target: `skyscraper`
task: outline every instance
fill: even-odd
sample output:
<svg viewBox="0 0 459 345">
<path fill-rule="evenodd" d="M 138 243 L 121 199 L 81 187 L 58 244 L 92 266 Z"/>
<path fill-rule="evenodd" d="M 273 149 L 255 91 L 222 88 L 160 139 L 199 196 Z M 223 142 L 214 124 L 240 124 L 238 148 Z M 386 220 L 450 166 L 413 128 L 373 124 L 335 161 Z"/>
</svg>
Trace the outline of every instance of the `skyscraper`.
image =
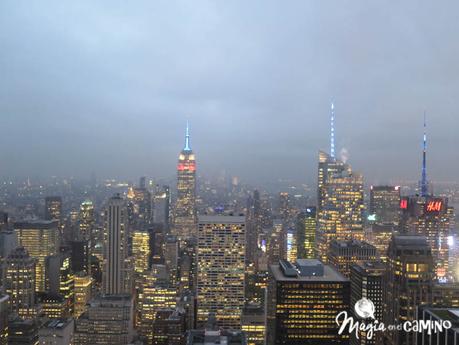
<svg viewBox="0 0 459 345">
<path fill-rule="evenodd" d="M 385 224 L 398 225 L 400 220 L 400 186 L 370 186 L 370 214 L 374 216 L 376 224 Z"/>
<path fill-rule="evenodd" d="M 382 320 L 383 314 L 383 292 L 384 282 L 383 280 L 386 268 L 382 262 L 378 261 L 369 261 L 365 262 L 358 262 L 353 264 L 350 271 L 351 289 L 351 306 L 355 306 L 357 302 L 363 298 L 371 300 L 375 307 L 375 311 L 374 316 L 376 320 Z M 359 331 L 359 340 L 352 333 L 350 344 L 353 345 L 372 345 L 376 344 L 376 337 L 381 336 L 378 332 L 375 337 L 368 339 L 366 331 Z M 354 317 L 359 318 L 355 314 Z"/>
<path fill-rule="evenodd" d="M 48 220 L 54 220 L 59 222 L 59 224 L 61 223 L 62 219 L 62 198 L 59 196 L 49 196 L 45 198 L 45 219 Z"/>
<path fill-rule="evenodd" d="M 425 237 L 408 235 L 393 236 L 388 251 L 388 268 L 384 280 L 385 287 L 384 306 L 385 304 L 384 323 L 387 325 L 395 325 L 400 324 L 406 321 L 412 321 L 416 319 L 416 308 L 421 305 L 430 303 L 432 298 L 433 270 L 433 262 L 431 249 Z M 384 335 L 385 339 L 384 344 L 397 345 L 415 345 L 415 333 L 409 333 L 402 330 L 389 330 Z"/>
<path fill-rule="evenodd" d="M 350 268 L 352 264 L 358 261 L 375 261 L 377 257 L 377 251 L 375 247 L 368 243 L 363 241 L 353 240 L 344 241 L 332 240 L 330 243 L 330 247 L 328 253 L 328 263 L 333 266 L 343 275 L 349 278 L 350 276 Z"/>
<path fill-rule="evenodd" d="M 196 207 L 196 166 L 195 155 L 191 149 L 190 143 L 189 127 L 187 123 L 185 141 L 185 145 L 179 156 L 179 159 L 177 167 L 177 199 L 175 207 L 174 222 L 173 235 L 176 235 L 179 239 L 191 237 L 196 235 L 196 222 L 197 218 Z"/>
<path fill-rule="evenodd" d="M 10 297 L 10 306 L 13 313 L 17 313 L 22 318 L 32 318 L 36 316 L 37 312 L 35 296 L 35 283 L 36 276 L 35 272 L 37 259 L 31 257 L 24 247 L 17 247 L 6 259 L 5 279 L 4 283 L 6 292 Z"/>
<path fill-rule="evenodd" d="M 82 239 L 87 240 L 91 244 L 91 248 L 93 248 L 95 244 L 95 239 L 93 235 L 94 227 L 95 223 L 94 206 L 91 200 L 86 200 L 81 203 L 80 207 L 79 220 L 79 232 L 82 237 Z"/>
<path fill-rule="evenodd" d="M 240 319 L 244 301 L 245 255 L 245 216 L 200 216 L 198 229 L 197 280 L 197 316 L 198 326 L 203 326 L 208 317 L 209 313 L 214 313 L 219 326 L 226 328 L 240 328 Z"/>
<path fill-rule="evenodd" d="M 127 250 L 127 233 L 128 229 L 127 218 L 127 209 L 125 201 L 118 195 L 116 195 L 109 200 L 105 210 L 104 217 L 105 234 L 104 253 L 103 288 L 104 294 L 121 294 L 125 292 L 131 292 L 125 290 L 126 268 Z"/>
<path fill-rule="evenodd" d="M 307 207 L 307 208 L 297 216 L 296 228 L 297 242 L 297 257 L 301 259 L 311 259 L 315 258 L 315 254 L 314 250 L 315 244 L 315 239 L 317 223 L 316 214 L 316 207 Z"/>
<path fill-rule="evenodd" d="M 46 258 L 54 255 L 58 252 L 59 244 L 59 234 L 57 221 L 33 221 L 31 222 L 19 222 L 14 224 L 14 228 L 17 236 L 19 245 L 25 248 L 32 257 L 37 258 L 37 262 L 35 274 L 36 274 L 36 291 L 45 291 L 46 285 Z"/>
<path fill-rule="evenodd" d="M 318 228 L 316 241 L 319 258 L 326 263 L 329 244 L 332 239 L 343 240 L 353 239 L 364 240 L 363 216 L 364 204 L 363 177 L 359 173 L 353 172 L 350 166 L 331 156 L 323 152 L 319 152 L 318 204 Z"/>
<path fill-rule="evenodd" d="M 315 345 L 348 344 L 349 334 L 338 334 L 338 327 L 335 321 L 336 316 L 343 311 L 349 311 L 350 301 L 350 281 L 330 266 L 324 265 L 316 259 L 300 259 L 294 264 L 284 260 L 275 265 L 270 265 L 270 273 L 267 297 L 266 345 L 280 344 L 299 345 Z"/>
</svg>

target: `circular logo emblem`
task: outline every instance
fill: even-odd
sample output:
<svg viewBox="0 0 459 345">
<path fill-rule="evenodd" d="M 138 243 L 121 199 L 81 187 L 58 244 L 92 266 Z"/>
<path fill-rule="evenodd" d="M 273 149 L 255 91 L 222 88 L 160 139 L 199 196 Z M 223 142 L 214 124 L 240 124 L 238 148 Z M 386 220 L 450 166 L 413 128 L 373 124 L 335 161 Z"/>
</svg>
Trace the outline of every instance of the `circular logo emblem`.
<svg viewBox="0 0 459 345">
<path fill-rule="evenodd" d="M 374 315 L 375 311 L 375 307 L 372 301 L 366 298 L 363 298 L 356 302 L 354 309 L 357 315 L 361 318 L 366 319 L 371 318 L 375 319 Z"/>
</svg>

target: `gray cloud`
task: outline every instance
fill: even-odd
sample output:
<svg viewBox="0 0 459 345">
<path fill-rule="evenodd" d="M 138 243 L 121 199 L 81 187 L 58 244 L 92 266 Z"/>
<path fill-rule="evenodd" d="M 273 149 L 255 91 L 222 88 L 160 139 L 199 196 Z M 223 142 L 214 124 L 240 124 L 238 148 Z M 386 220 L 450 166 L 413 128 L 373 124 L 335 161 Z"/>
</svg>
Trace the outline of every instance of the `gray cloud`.
<svg viewBox="0 0 459 345">
<path fill-rule="evenodd" d="M 187 117 L 192 123 L 192 144 L 197 154 L 201 171 L 216 172 L 221 168 L 251 180 L 284 177 L 306 180 L 315 180 L 318 149 L 328 149 L 328 109 L 331 98 L 337 103 L 337 145 L 349 149 L 352 166 L 374 180 L 418 177 L 423 110 L 428 112 L 430 134 L 429 173 L 433 179 L 456 179 L 459 166 L 457 157 L 459 118 L 456 113 L 459 87 L 458 2 L 451 0 L 441 4 L 424 1 L 250 1 L 97 1 L 27 1 L 5 0 L 0 3 L 0 107 L 1 127 L 0 176 L 37 174 L 87 176 L 93 170 L 100 176 L 173 176 L 178 152 L 183 144 L 183 128 Z"/>
</svg>

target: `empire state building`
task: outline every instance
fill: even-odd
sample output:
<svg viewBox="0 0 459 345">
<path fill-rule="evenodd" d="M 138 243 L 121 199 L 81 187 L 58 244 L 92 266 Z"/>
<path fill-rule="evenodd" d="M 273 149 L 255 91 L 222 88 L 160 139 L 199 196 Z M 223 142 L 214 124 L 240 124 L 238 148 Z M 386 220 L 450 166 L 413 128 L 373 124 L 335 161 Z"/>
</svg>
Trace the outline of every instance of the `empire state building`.
<svg viewBox="0 0 459 345">
<path fill-rule="evenodd" d="M 192 237 L 196 235 L 197 222 L 196 209 L 196 168 L 195 155 L 191 149 L 190 143 L 189 127 L 187 123 L 185 141 L 185 145 L 179 156 L 179 159 L 177 167 L 177 199 L 174 216 L 174 221 L 173 234 L 177 236 L 180 239 L 184 239 Z"/>
</svg>

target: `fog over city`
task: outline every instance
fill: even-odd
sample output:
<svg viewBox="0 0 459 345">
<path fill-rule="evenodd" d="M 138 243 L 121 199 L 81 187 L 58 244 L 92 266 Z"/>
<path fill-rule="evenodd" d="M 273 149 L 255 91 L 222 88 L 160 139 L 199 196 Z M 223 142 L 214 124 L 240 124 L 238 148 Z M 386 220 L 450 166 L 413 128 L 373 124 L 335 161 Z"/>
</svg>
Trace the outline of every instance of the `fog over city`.
<svg viewBox="0 0 459 345">
<path fill-rule="evenodd" d="M 459 92 L 459 2 L 395 1 L 132 1 L 29 1 L 3 0 L 0 6 L 0 177 L 48 176 L 52 175 L 86 177 L 93 172 L 102 177 L 174 176 L 178 155 L 183 146 L 186 121 L 190 122 L 192 147 L 196 154 L 199 173 L 216 174 L 223 170 L 250 181 L 286 178 L 302 181 L 316 181 L 318 149 L 329 150 L 330 104 L 335 103 L 337 152 L 344 148 L 354 169 L 362 172 L 367 180 L 382 183 L 396 179 L 418 180 L 420 176 L 423 112 L 428 116 L 428 176 L 435 181 L 457 181 L 459 136 L 458 96 Z"/>
</svg>

